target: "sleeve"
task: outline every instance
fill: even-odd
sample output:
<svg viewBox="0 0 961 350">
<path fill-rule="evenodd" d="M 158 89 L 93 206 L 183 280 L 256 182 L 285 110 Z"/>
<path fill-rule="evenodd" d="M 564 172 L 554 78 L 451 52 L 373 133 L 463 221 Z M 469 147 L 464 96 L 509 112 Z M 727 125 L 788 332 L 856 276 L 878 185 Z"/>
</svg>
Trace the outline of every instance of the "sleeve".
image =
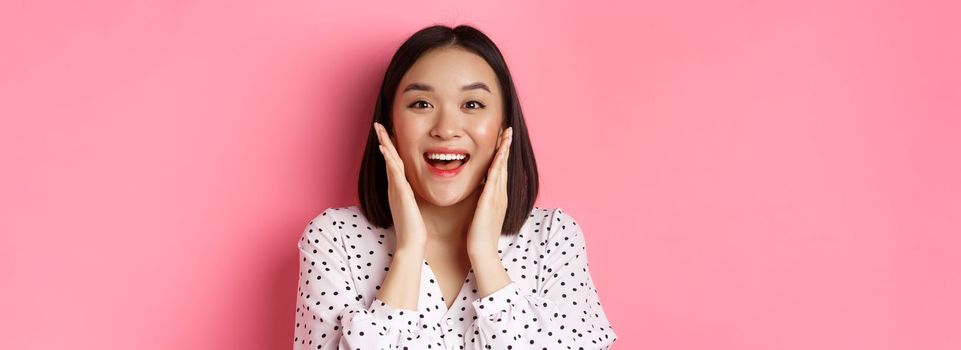
<svg viewBox="0 0 961 350">
<path fill-rule="evenodd" d="M 477 313 L 477 319 L 472 327 L 467 344 L 469 349 L 503 349 L 516 348 L 559 349 L 609 349 L 617 338 L 605 314 L 589 272 L 585 240 L 577 223 L 559 209 L 555 209 L 545 244 L 546 250 L 541 257 L 538 273 L 538 287 L 535 292 L 522 291 L 515 281 L 485 297 L 474 301 L 473 305 Z"/>
<path fill-rule="evenodd" d="M 397 348 L 424 349 L 441 347 L 438 326 L 428 326 L 420 312 L 392 307 L 373 295 L 367 297 L 374 300 L 368 304 L 363 303 L 364 297 L 355 286 L 349 265 L 350 261 L 340 229 L 333 218 L 333 211 L 329 209 L 313 219 L 306 227 L 298 243 L 300 262 L 295 320 L 294 349 L 390 349 Z"/>
</svg>

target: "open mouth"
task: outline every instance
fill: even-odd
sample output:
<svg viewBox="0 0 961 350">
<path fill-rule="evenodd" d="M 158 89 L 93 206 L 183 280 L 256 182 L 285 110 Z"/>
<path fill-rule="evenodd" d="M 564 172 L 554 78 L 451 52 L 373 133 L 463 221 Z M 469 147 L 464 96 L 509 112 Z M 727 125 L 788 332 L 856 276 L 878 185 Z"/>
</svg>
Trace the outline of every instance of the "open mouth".
<svg viewBox="0 0 961 350">
<path fill-rule="evenodd" d="M 432 157 L 435 158 L 443 158 L 441 159 L 436 159 L 428 158 L 426 153 L 424 153 L 424 161 L 427 165 L 427 169 L 436 176 L 449 178 L 458 175 L 470 159 L 470 155 L 465 153 L 463 157 L 450 155 L 439 157 Z"/>
<path fill-rule="evenodd" d="M 449 170 L 457 168 L 467 163 L 470 159 L 470 155 L 468 154 L 462 159 L 442 160 L 444 159 L 429 159 L 427 156 L 427 152 L 423 154 L 425 161 L 432 166 L 439 169 L 444 170 Z"/>
</svg>

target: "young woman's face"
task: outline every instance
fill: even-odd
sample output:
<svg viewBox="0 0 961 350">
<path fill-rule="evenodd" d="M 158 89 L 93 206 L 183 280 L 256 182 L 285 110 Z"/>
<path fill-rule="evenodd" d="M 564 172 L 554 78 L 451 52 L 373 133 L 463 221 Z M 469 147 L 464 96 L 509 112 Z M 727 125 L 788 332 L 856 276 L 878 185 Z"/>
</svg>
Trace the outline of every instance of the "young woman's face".
<svg viewBox="0 0 961 350">
<path fill-rule="evenodd" d="M 393 142 L 404 164 L 406 176 L 416 196 L 437 206 L 448 206 L 458 203 L 472 194 L 485 178 L 502 130 L 503 108 L 501 90 L 495 73 L 483 58 L 461 48 L 453 47 L 433 50 L 423 54 L 400 80 L 392 108 Z M 464 161 L 453 161 L 449 164 L 438 164 L 427 157 L 436 154 L 466 154 Z M 455 175 L 437 169 L 454 167 L 462 163 Z"/>
</svg>

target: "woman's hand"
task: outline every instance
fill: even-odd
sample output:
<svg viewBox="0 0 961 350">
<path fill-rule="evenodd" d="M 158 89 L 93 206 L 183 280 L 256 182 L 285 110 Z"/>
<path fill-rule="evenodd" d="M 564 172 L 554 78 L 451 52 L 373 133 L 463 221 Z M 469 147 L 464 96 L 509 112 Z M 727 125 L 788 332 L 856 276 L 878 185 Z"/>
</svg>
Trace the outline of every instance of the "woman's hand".
<svg viewBox="0 0 961 350">
<path fill-rule="evenodd" d="M 397 249 L 410 248 L 425 251 L 427 243 L 427 229 L 410 185 L 406 178 L 404 165 L 393 144 L 385 128 L 379 123 L 375 122 L 374 126 L 380 145 L 378 146 L 385 159 L 388 182 L 388 196 L 390 209 L 397 238 Z"/>
<path fill-rule="evenodd" d="M 488 255 L 492 253 L 497 254 L 497 245 L 505 218 L 508 203 L 507 190 L 507 167 L 512 136 L 512 127 L 508 127 L 502 135 L 494 158 L 490 165 L 482 193 L 479 198 L 468 234 L 467 243 L 469 255 L 476 256 Z"/>
</svg>

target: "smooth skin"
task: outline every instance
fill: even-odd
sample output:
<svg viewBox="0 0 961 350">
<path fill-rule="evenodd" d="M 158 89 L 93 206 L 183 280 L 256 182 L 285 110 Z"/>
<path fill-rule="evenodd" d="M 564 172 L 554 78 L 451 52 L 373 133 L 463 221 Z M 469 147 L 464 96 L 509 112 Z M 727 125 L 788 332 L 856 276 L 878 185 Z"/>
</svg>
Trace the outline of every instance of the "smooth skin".
<svg viewBox="0 0 961 350">
<path fill-rule="evenodd" d="M 436 276 L 449 309 L 461 287 L 469 269 L 473 268 L 480 298 L 485 297 L 509 284 L 511 280 L 500 260 L 497 245 L 507 208 L 507 164 L 512 136 L 512 128 L 502 129 L 503 107 L 496 75 L 483 58 L 462 48 L 450 47 L 430 51 L 421 56 L 401 80 L 392 110 L 393 133 L 389 133 L 381 124 L 375 122 L 374 126 L 386 164 L 389 200 L 397 242 L 392 262 L 377 297 L 395 308 L 418 310 L 422 261 L 427 260 Z M 470 152 L 470 160 L 455 178 L 441 178 L 429 173 L 423 154 L 428 147 L 456 147 Z M 412 84 L 421 88 L 405 89 Z"/>
</svg>

